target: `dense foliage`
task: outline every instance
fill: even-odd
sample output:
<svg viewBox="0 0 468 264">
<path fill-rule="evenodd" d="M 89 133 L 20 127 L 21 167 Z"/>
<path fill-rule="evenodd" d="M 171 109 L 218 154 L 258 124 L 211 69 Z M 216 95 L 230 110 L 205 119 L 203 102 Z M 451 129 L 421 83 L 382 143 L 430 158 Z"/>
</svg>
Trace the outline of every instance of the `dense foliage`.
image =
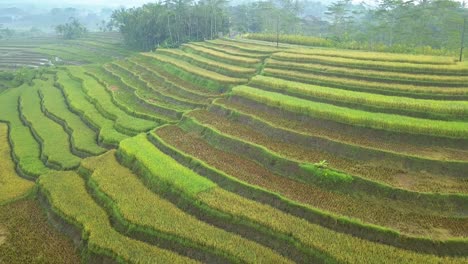
<svg viewBox="0 0 468 264">
<path fill-rule="evenodd" d="M 64 24 L 58 25 L 55 29 L 57 34 L 61 36 L 65 39 L 75 39 L 79 38 L 83 36 L 88 32 L 87 28 L 83 25 L 75 18 L 70 18 L 69 22 Z"/>
<path fill-rule="evenodd" d="M 232 29 L 241 33 L 270 33 L 272 40 L 277 32 L 281 35 L 289 34 L 318 36 L 335 41 L 334 46 L 345 48 L 400 52 L 412 52 L 432 54 L 453 54 L 459 49 L 464 16 L 468 18 L 468 11 L 466 4 L 453 0 L 404 1 L 400 0 L 378 0 L 376 5 L 354 4 L 349 0 L 339 0 L 329 5 L 326 11 L 319 14 L 311 14 L 306 7 L 310 5 L 320 7 L 320 5 L 303 1 L 291 2 L 287 0 L 279 1 L 262 1 L 237 6 L 230 9 L 233 24 Z M 464 39 L 468 38 L 467 33 Z"/>
<path fill-rule="evenodd" d="M 162 3 L 150 3 L 138 8 L 124 9 L 123 8 L 115 11 L 112 16 L 112 22 L 120 31 L 123 35 L 125 43 L 132 48 L 143 50 L 150 50 L 157 46 L 169 47 L 176 46 L 189 41 L 212 39 L 228 31 L 228 19 L 224 10 L 225 1 L 221 0 L 206 0 L 195 2 L 190 0 L 178 1 L 172 1 L 168 0 Z"/>
</svg>

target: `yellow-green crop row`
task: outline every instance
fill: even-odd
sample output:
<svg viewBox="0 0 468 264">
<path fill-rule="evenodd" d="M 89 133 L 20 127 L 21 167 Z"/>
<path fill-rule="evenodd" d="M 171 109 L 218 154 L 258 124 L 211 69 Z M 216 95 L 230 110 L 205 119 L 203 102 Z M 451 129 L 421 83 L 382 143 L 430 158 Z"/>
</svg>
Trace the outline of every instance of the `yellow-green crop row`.
<svg viewBox="0 0 468 264">
<path fill-rule="evenodd" d="M 180 114 L 185 110 L 201 107 L 203 104 L 194 101 L 190 98 L 182 98 L 176 93 L 174 93 L 173 89 L 167 89 L 165 81 L 161 82 L 160 79 L 145 68 L 138 64 L 128 60 L 123 61 L 117 61 L 113 63 L 116 67 L 118 72 L 128 78 L 132 78 L 138 86 L 140 91 L 149 96 L 151 100 L 155 98 L 162 101 L 162 105 L 166 106 L 169 109 L 176 111 Z"/>
<path fill-rule="evenodd" d="M 92 126 L 99 129 L 99 142 L 102 142 L 107 145 L 118 145 L 119 142 L 127 137 L 127 136 L 117 131 L 114 127 L 114 122 L 111 120 L 106 118 L 97 110 L 95 106 L 86 99 L 86 96 L 81 88 L 81 83 L 77 80 L 73 79 L 64 71 L 57 71 L 57 79 L 58 85 L 64 94 L 68 104 L 74 113 L 78 113 Z"/>
<path fill-rule="evenodd" d="M 198 86 L 192 82 L 189 82 L 183 79 L 176 75 L 170 73 L 157 65 L 150 63 L 151 58 L 142 56 L 141 55 L 128 58 L 131 62 L 145 68 L 146 70 L 157 78 L 161 79 L 161 83 L 162 82 L 166 83 L 168 87 L 171 87 L 175 90 L 177 90 L 186 97 L 194 99 L 196 98 L 199 100 L 206 100 L 210 97 L 218 96 L 218 93 L 211 93 L 203 88 Z"/>
<path fill-rule="evenodd" d="M 237 50 L 235 48 L 231 48 L 224 46 L 217 45 L 209 42 L 191 42 L 190 44 L 193 46 L 197 46 L 205 48 L 235 56 L 252 58 L 257 59 L 261 59 L 265 58 L 269 56 L 268 54 L 263 54 L 248 52 Z"/>
<path fill-rule="evenodd" d="M 209 225 L 182 211 L 173 204 L 150 191 L 130 170 L 120 165 L 116 159 L 113 150 L 101 156 L 84 160 L 81 166 L 90 172 L 89 181 L 98 195 L 102 193 L 107 196 L 114 211 L 132 225 L 169 234 L 180 243 L 218 255 L 235 262 L 250 263 L 286 263 L 291 262 L 270 249 L 248 240 L 240 236 Z M 145 233 L 151 234 L 150 230 Z"/>
<path fill-rule="evenodd" d="M 88 153 L 92 155 L 97 155 L 102 153 L 106 150 L 97 144 L 97 134 L 81 120 L 79 116 L 71 112 L 68 108 L 62 93 L 58 88 L 51 86 L 44 86 L 39 89 L 42 99 L 42 104 L 45 111 L 49 115 L 53 116 L 53 118 L 59 120 L 59 122 L 71 135 L 71 142 L 73 147 L 82 152 Z"/>
<path fill-rule="evenodd" d="M 313 84 L 336 87 L 354 90 L 394 92 L 440 95 L 464 95 L 468 94 L 468 88 L 450 87 L 422 86 L 405 84 L 396 84 L 381 82 L 361 80 L 351 79 L 339 77 L 320 75 L 322 74 L 307 73 L 269 68 L 265 68 L 263 72 L 265 75 Z"/>
<path fill-rule="evenodd" d="M 267 33 L 253 33 L 246 36 L 248 39 L 261 40 L 261 41 L 276 42 L 278 39 L 280 43 L 286 43 L 290 44 L 310 46 L 329 47 L 333 45 L 332 41 L 322 38 L 309 36 L 280 34 L 278 37 L 277 34 Z"/>
<path fill-rule="evenodd" d="M 229 76 L 242 78 L 243 77 L 248 77 L 256 73 L 256 71 L 254 68 L 250 68 L 235 66 L 230 64 L 219 62 L 214 60 L 208 59 L 195 53 L 185 52 L 179 49 L 158 49 L 158 52 L 163 54 L 184 60 L 199 66 L 200 67 Z"/>
<path fill-rule="evenodd" d="M 400 62 L 406 63 L 425 64 L 448 65 L 457 63 L 455 59 L 450 57 L 442 56 L 415 55 L 411 54 L 386 53 L 382 52 L 359 51 L 353 50 L 325 49 L 312 48 L 308 49 L 291 49 L 287 52 L 294 53 L 310 55 L 319 55 L 324 56 L 345 58 L 361 60 L 379 61 Z"/>
<path fill-rule="evenodd" d="M 26 84 L 23 85 L 14 89 L 9 89 L 0 95 L 0 120 L 9 124 L 9 139 L 12 147 L 13 154 L 12 156 L 15 160 L 20 171 L 24 176 L 33 177 L 35 178 L 48 171 L 48 170 L 43 163 L 40 158 L 41 153 L 39 143 L 34 138 L 28 126 L 24 125 L 21 120 L 18 106 L 19 98 L 22 92 L 27 89 L 31 89 L 31 87 Z"/>
<path fill-rule="evenodd" d="M 366 70 L 322 65 L 318 64 L 288 62 L 271 59 L 267 63 L 267 67 L 289 70 L 296 70 L 315 73 L 318 73 L 347 76 L 345 77 L 359 78 L 373 80 L 371 79 L 386 81 L 386 80 L 397 82 L 401 81 L 419 83 L 429 86 L 449 86 L 453 84 L 460 86 L 468 86 L 468 76 L 447 76 L 441 75 L 419 74 L 413 74 L 394 72 L 389 72 L 367 69 Z"/>
<path fill-rule="evenodd" d="M 139 72 L 140 76 L 146 77 L 148 84 L 149 82 L 154 89 L 159 88 L 160 92 L 167 93 L 168 96 L 172 97 L 176 100 L 185 102 L 193 104 L 207 104 L 207 96 L 188 89 L 182 85 L 174 83 L 173 81 L 167 78 L 163 75 L 156 71 L 147 64 L 135 58 L 130 58 L 126 61 L 133 66 L 133 68 Z"/>
<path fill-rule="evenodd" d="M 270 92 L 246 86 L 233 87 L 233 94 L 247 98 L 267 105 L 296 113 L 307 115 L 311 117 L 330 120 L 351 125 L 405 133 L 427 135 L 439 137 L 458 138 L 468 139 L 468 123 L 464 122 L 452 121 L 430 120 L 390 114 L 378 113 L 374 113 L 310 101 L 278 93 Z"/>
<path fill-rule="evenodd" d="M 72 75 L 82 81 L 82 87 L 89 99 L 103 115 L 110 119 L 115 120 L 116 128 L 123 128 L 124 132 L 128 131 L 127 134 L 135 134 L 139 132 L 147 131 L 153 128 L 157 125 L 154 121 L 147 120 L 131 116 L 117 106 L 113 103 L 111 94 L 106 89 L 108 88 L 103 86 L 93 78 L 85 74 L 85 69 L 78 67 L 70 67 L 69 70 Z"/>
<path fill-rule="evenodd" d="M 20 178 L 17 174 L 15 170 L 15 164 L 12 159 L 10 146 L 8 139 L 8 126 L 4 123 L 0 123 L 0 173 L 0 205 L 5 203 L 22 197 L 28 193 L 34 186 L 33 182 Z"/>
<path fill-rule="evenodd" d="M 397 62 L 385 61 L 378 61 L 362 60 L 346 58 L 334 57 L 319 55 L 313 55 L 284 52 L 279 52 L 272 55 L 272 58 L 279 60 L 296 62 L 307 63 L 312 63 L 337 66 L 342 66 L 366 69 L 393 71 L 407 73 L 425 73 L 447 75 L 468 75 L 468 68 L 465 64 L 445 65 L 435 65 Z"/>
<path fill-rule="evenodd" d="M 171 109 L 166 108 L 152 102 L 148 102 L 138 96 L 134 88 L 129 85 L 126 81 L 114 71 L 113 64 L 107 64 L 103 66 L 93 66 L 89 65 L 85 67 L 86 70 L 86 74 L 95 79 L 104 86 L 108 88 L 108 92 L 110 93 L 112 102 L 118 107 L 128 114 L 148 120 L 154 120 L 157 124 L 169 122 L 174 111 Z"/>
<path fill-rule="evenodd" d="M 38 92 L 39 87 L 49 87 L 53 85 L 50 79 L 48 82 L 36 79 L 33 86 L 23 92 L 20 98 L 20 111 L 22 116 L 28 124 L 37 139 L 41 145 L 42 154 L 47 161 L 47 163 L 58 169 L 70 169 L 78 166 L 80 162 L 80 158 L 72 154 L 70 144 L 69 135 L 64 130 L 62 126 L 45 116 L 45 115 L 41 110 L 40 98 Z"/>
<path fill-rule="evenodd" d="M 115 260 L 120 263 L 198 263 L 187 258 L 178 255 L 170 251 L 159 248 L 125 236 L 119 233 L 111 227 L 108 216 L 104 210 L 94 202 L 93 198 L 87 193 L 84 180 L 74 172 L 54 172 L 40 177 L 38 184 L 41 193 L 46 196 L 50 204 L 51 210 L 67 222 L 80 229 L 82 239 L 87 241 L 85 244 L 90 255 L 95 254 L 99 256 L 106 256 Z"/>
<path fill-rule="evenodd" d="M 203 78 L 217 82 L 221 84 L 228 85 L 238 84 L 247 82 L 247 79 L 239 78 L 234 78 L 219 74 L 215 72 L 209 71 L 199 67 L 191 65 L 192 64 L 182 61 L 176 60 L 170 57 L 155 53 L 141 53 L 144 55 L 152 58 L 163 63 L 169 64 L 174 66 L 178 68 L 191 74 L 199 76 Z"/>
<path fill-rule="evenodd" d="M 260 59 L 238 56 L 240 55 L 231 55 L 227 53 L 218 51 L 208 48 L 202 47 L 198 45 L 184 44 L 181 48 L 187 51 L 194 53 L 211 58 L 211 59 L 216 60 L 222 61 L 226 63 L 237 64 L 242 66 L 247 67 L 255 68 L 261 61 Z"/>
<path fill-rule="evenodd" d="M 426 112 L 445 115 L 450 115 L 459 118 L 466 118 L 468 115 L 468 101 L 450 101 L 436 100 L 416 99 L 404 97 L 390 96 L 368 93 L 351 91 L 338 89 L 322 86 L 318 86 L 276 78 L 258 75 L 252 79 L 249 85 L 256 87 L 263 87 L 284 93 L 290 93 L 299 97 L 304 96 L 316 98 L 321 98 L 336 101 L 346 102 L 358 105 L 365 105 L 384 108 L 391 108 L 397 110 L 404 110 L 422 112 Z"/>
<path fill-rule="evenodd" d="M 236 41 L 224 39 L 218 39 L 214 40 L 210 40 L 206 42 L 211 43 L 221 46 L 226 46 L 237 49 L 241 51 L 254 53 L 269 54 L 279 51 L 276 47 L 272 47 L 259 45 Z"/>
<path fill-rule="evenodd" d="M 244 219 L 279 234 L 286 234 L 297 243 L 305 246 L 333 258 L 325 257 L 324 261 L 329 262 L 354 263 L 381 263 L 383 259 L 388 263 L 462 263 L 468 260 L 464 257 L 439 257 L 410 251 L 357 238 L 353 236 L 334 231 L 282 212 L 270 206 L 246 199 L 238 195 L 225 191 L 213 183 L 178 163 L 162 153 L 147 139 L 146 135 L 140 135 L 123 141 L 118 151 L 126 159 L 135 160 L 141 167 L 146 169 L 152 176 L 144 176 L 149 185 L 158 184 L 158 178 L 178 190 L 186 193 L 195 200 L 194 202 L 227 214 L 233 219 Z M 171 168 L 162 169 L 165 165 Z"/>
</svg>

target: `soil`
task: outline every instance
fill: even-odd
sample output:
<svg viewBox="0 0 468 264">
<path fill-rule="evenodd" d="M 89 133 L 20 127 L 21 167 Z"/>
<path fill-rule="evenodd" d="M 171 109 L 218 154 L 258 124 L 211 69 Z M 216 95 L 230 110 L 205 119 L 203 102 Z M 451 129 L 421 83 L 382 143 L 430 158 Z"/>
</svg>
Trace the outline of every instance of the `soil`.
<svg viewBox="0 0 468 264">
<path fill-rule="evenodd" d="M 460 220 L 439 215 L 435 212 L 421 208 L 416 204 L 404 203 L 391 200 L 379 200 L 374 197 L 352 196 L 323 189 L 280 176 L 273 173 L 251 160 L 217 149 L 210 145 L 198 135 L 185 132 L 177 126 L 165 126 L 155 131 L 164 141 L 186 153 L 195 157 L 220 170 L 241 180 L 281 194 L 287 198 L 331 212 L 359 219 L 366 222 L 391 227 L 407 234 L 444 238 L 448 236 L 468 236 L 468 220 Z"/>
<path fill-rule="evenodd" d="M 112 91 L 118 91 L 119 89 L 117 86 L 113 85 L 108 88 Z"/>
</svg>

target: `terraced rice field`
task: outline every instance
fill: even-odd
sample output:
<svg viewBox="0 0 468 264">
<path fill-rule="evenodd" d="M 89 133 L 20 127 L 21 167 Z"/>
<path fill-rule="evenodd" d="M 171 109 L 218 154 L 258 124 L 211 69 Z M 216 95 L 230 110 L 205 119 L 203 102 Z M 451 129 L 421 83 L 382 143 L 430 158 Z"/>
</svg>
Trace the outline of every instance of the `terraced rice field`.
<svg viewBox="0 0 468 264">
<path fill-rule="evenodd" d="M 90 33 L 83 39 L 66 41 L 54 35 L 30 38 L 20 37 L 3 40 L 0 44 L 0 70 L 16 70 L 25 67 L 33 68 L 46 67 L 56 65 L 78 65 L 90 63 L 104 63 L 113 60 L 123 58 L 132 54 L 132 52 L 127 50 L 121 46 L 121 36 L 113 32 L 105 33 Z"/>
<path fill-rule="evenodd" d="M 128 263 L 468 263 L 468 66 L 447 57 L 418 56 L 283 46 L 279 48 L 257 41 L 220 39 L 182 45 L 181 49 L 165 49 L 137 54 L 110 49 L 93 60 L 94 64 L 50 68 L 28 84 L 0 92 L 0 194 L 0 205 L 13 202 L 30 194 L 42 205 L 52 224 L 74 240 L 84 263 L 122 262 Z M 87 45 L 89 51 L 111 46 L 113 37 L 93 41 L 86 39 L 70 45 L 69 54 Z M 0 224 L 0 252 L 7 239 Z M 44 51 L 52 47 L 45 45 L 37 48 Z M 111 57 L 114 51 L 122 57 Z"/>
</svg>

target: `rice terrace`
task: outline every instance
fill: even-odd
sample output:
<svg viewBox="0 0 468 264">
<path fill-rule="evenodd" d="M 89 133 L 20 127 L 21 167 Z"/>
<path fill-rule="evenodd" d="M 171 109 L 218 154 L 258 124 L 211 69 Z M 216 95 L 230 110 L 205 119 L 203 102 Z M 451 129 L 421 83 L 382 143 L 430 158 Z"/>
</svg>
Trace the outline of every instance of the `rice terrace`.
<svg viewBox="0 0 468 264">
<path fill-rule="evenodd" d="M 0 26 L 0 263 L 407 263 L 468 263 L 468 53 L 463 48 L 468 38 L 467 5 L 449 0 L 437 0 L 420 3 L 402 3 L 390 10 L 383 0 L 375 7 L 369 7 L 367 19 L 379 19 L 378 12 L 414 12 L 411 19 L 422 9 L 447 14 L 430 28 L 439 26 L 450 32 L 440 45 L 432 43 L 441 39 L 401 27 L 375 42 L 361 38 L 367 28 L 362 20 L 334 20 L 344 7 L 351 14 L 360 9 L 358 3 L 342 0 L 329 5 L 324 14 L 325 35 L 307 31 L 314 29 L 305 16 L 296 15 L 300 22 L 287 22 L 281 14 L 294 15 L 288 1 L 272 1 L 226 5 L 211 1 L 154 3 L 128 9 L 115 9 L 99 29 L 84 23 L 92 15 L 66 19 L 51 32 L 37 29 L 24 30 L 25 12 Z M 239 29 L 247 20 L 241 5 L 257 10 L 260 29 Z M 421 35 L 414 45 L 398 36 Z M 73 11 L 57 8 L 44 15 L 50 16 Z M 339 28 L 341 22 L 353 26 Z M 77 16 L 85 11 L 76 9 Z"/>
</svg>

